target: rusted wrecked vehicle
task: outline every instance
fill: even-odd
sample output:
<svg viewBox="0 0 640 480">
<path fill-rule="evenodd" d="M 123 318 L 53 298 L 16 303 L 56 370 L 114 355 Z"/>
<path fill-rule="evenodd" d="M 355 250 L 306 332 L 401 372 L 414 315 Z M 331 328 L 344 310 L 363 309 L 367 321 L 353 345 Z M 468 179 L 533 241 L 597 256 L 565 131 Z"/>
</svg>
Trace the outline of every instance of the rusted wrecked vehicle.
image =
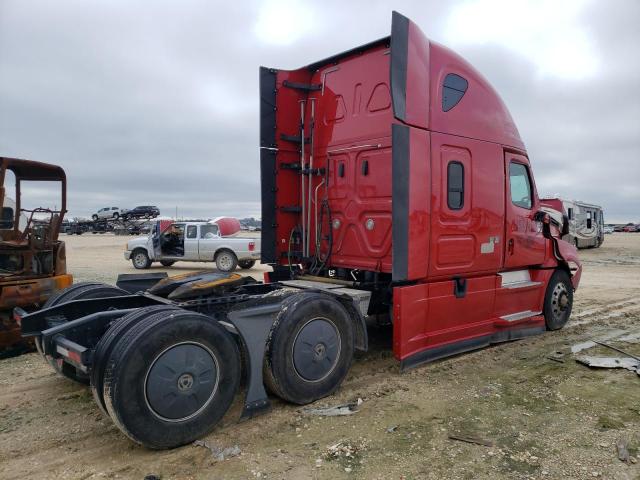
<svg viewBox="0 0 640 480">
<path fill-rule="evenodd" d="M 57 240 L 66 207 L 66 175 L 61 167 L 34 161 L 0 157 L 0 342 L 0 358 L 20 353 L 32 347 L 21 336 L 20 328 L 13 319 L 12 313 L 13 307 L 20 307 L 28 311 L 41 308 L 54 293 L 72 284 L 72 276 L 66 273 L 65 248 L 64 242 Z M 26 208 L 22 194 L 25 188 L 43 186 L 48 189 L 59 188 L 59 200 L 53 205 Z"/>
</svg>

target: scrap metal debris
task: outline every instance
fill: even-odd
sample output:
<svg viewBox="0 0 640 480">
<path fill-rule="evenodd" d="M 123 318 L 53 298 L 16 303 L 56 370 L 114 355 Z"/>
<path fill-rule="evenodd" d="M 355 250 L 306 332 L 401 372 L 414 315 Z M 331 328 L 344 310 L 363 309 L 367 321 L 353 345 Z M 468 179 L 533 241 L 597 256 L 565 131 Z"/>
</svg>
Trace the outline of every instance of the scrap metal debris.
<svg viewBox="0 0 640 480">
<path fill-rule="evenodd" d="M 595 347 L 596 345 L 609 340 L 621 341 L 629 343 L 634 343 L 640 336 L 640 331 L 634 330 L 613 329 L 601 334 L 597 340 L 589 340 L 576 344 L 571 347 L 571 353 L 575 354 L 587 349 Z"/>
<path fill-rule="evenodd" d="M 217 446 L 209 444 L 207 441 L 201 440 L 196 440 L 192 445 L 204 447 L 211 451 L 213 456 L 216 461 L 222 461 L 228 458 L 237 456 L 241 454 L 241 450 L 237 445 L 232 447 L 228 447 L 223 449 Z"/>
<path fill-rule="evenodd" d="M 576 361 L 590 367 L 599 368 L 623 368 L 636 373 L 640 376 L 640 361 L 633 358 L 609 357 L 581 356 L 576 358 Z"/>
<path fill-rule="evenodd" d="M 624 355 L 633 359 L 640 361 L 640 357 L 631 354 L 609 344 L 603 342 L 597 341 L 593 341 L 597 344 L 613 350 L 623 354 Z"/>
<path fill-rule="evenodd" d="M 494 445 L 492 441 L 473 436 L 460 435 L 454 434 L 450 434 L 448 437 L 449 439 L 463 442 L 468 443 L 491 447 Z"/>
<path fill-rule="evenodd" d="M 309 415 L 327 416 L 329 417 L 336 416 L 351 415 L 356 413 L 359 411 L 359 407 L 363 402 L 362 398 L 358 398 L 357 401 L 331 407 L 321 408 L 308 408 L 302 409 L 302 412 Z"/>
</svg>

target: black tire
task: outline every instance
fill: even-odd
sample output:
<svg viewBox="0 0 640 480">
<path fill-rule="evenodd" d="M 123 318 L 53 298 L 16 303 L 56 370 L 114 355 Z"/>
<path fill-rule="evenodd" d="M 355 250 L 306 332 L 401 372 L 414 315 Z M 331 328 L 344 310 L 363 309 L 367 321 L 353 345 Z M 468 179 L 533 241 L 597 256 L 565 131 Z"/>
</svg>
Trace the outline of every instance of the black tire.
<svg viewBox="0 0 640 480">
<path fill-rule="evenodd" d="M 176 261 L 168 260 L 161 260 L 160 262 L 164 267 L 168 267 L 172 266 L 175 262 Z"/>
<path fill-rule="evenodd" d="M 47 308 L 51 307 L 75 300 L 98 298 L 103 298 L 121 295 L 127 295 L 127 292 L 117 287 L 106 284 L 95 282 L 82 282 L 73 285 L 52 295 L 44 304 L 42 308 Z M 65 362 L 61 359 L 56 359 L 50 356 L 44 355 L 39 337 L 35 342 L 38 351 L 57 373 L 73 381 L 84 384 L 89 384 L 89 376 L 72 365 Z"/>
<path fill-rule="evenodd" d="M 215 259 L 217 269 L 223 272 L 231 272 L 235 271 L 238 265 L 238 260 L 234 252 L 227 249 L 223 249 L 216 254 Z"/>
<path fill-rule="evenodd" d="M 344 306 L 335 299 L 319 293 L 294 294 L 284 300 L 282 309 L 273 325 L 266 347 L 265 363 L 263 368 L 266 387 L 273 393 L 290 402 L 298 404 L 306 404 L 329 395 L 339 387 L 349 371 L 353 359 L 354 341 L 352 320 Z"/>
<path fill-rule="evenodd" d="M 545 293 L 544 306 L 544 314 L 546 326 L 548 330 L 557 330 L 562 328 L 567 322 L 571 314 L 573 301 L 573 294 L 574 290 L 568 273 L 563 270 L 556 270 L 551 277 Z"/>
<path fill-rule="evenodd" d="M 148 254 L 143 248 L 138 248 L 132 251 L 131 260 L 134 268 L 139 269 L 147 269 L 151 267 L 152 262 L 149 258 Z"/>
<path fill-rule="evenodd" d="M 141 308 L 118 319 L 113 323 L 101 338 L 94 350 L 92 369 L 90 377 L 90 383 L 93 396 L 101 411 L 109 418 L 109 414 L 104 403 L 103 389 L 104 373 L 106 364 L 113 349 L 122 336 L 140 321 L 152 315 L 162 312 L 180 309 L 177 307 L 166 305 L 158 305 L 149 307 Z"/>
<path fill-rule="evenodd" d="M 115 424 L 132 440 L 149 448 L 156 449 L 171 448 L 190 443 L 208 433 L 222 418 L 232 403 L 240 382 L 240 356 L 236 342 L 222 326 L 208 316 L 183 310 L 178 313 L 158 313 L 139 322 L 121 337 L 113 349 L 105 368 L 103 386 L 103 394 L 106 407 Z M 173 398 L 183 401 L 167 401 L 167 393 L 174 393 Z M 170 381 L 166 381 L 166 371 L 174 371 Z M 192 365 L 198 365 L 204 370 L 198 371 Z M 215 376 L 215 382 L 208 381 L 209 376 Z M 185 398 L 190 398 L 192 403 L 188 404 Z"/>
<path fill-rule="evenodd" d="M 243 269 L 251 269 L 255 264 L 256 263 L 255 260 L 240 260 L 238 263 L 239 267 Z"/>
</svg>

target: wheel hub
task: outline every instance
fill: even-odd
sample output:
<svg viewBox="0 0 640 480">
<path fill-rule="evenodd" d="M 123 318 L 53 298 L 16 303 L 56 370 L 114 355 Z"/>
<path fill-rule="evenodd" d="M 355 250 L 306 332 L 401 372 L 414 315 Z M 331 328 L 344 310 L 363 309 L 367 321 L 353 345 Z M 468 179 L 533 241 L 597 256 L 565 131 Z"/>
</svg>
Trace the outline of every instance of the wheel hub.
<svg viewBox="0 0 640 480">
<path fill-rule="evenodd" d="M 569 297 L 568 292 L 565 285 L 559 282 L 555 287 L 552 294 L 552 309 L 554 316 L 559 317 L 565 313 L 569 306 Z"/>
<path fill-rule="evenodd" d="M 165 350 L 156 357 L 149 370 L 145 382 L 145 398 L 150 408 L 155 415 L 166 421 L 181 421 L 195 416 L 209 404 L 217 390 L 219 375 L 218 363 L 213 353 L 205 346 L 201 344 L 188 342 L 172 346 Z"/>
<path fill-rule="evenodd" d="M 189 390 L 193 387 L 194 379 L 192 375 L 187 373 L 185 373 L 178 378 L 177 385 L 179 390 L 184 391 Z"/>
<path fill-rule="evenodd" d="M 560 297 L 559 302 L 560 307 L 564 310 L 568 305 L 569 300 L 567 295 L 566 292 L 563 292 Z"/>
<path fill-rule="evenodd" d="M 324 318 L 316 318 L 306 323 L 298 333 L 293 346 L 293 362 L 296 371 L 301 378 L 308 381 L 319 381 L 327 377 L 333 370 L 338 362 L 341 347 L 339 331 L 332 322 Z"/>
</svg>

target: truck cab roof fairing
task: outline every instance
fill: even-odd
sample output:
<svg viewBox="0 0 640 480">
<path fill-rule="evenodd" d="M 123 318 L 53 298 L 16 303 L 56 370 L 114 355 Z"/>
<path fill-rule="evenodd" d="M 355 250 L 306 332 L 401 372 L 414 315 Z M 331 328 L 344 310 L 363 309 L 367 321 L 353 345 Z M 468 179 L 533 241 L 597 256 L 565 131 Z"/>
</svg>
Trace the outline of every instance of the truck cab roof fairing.
<svg viewBox="0 0 640 480">
<path fill-rule="evenodd" d="M 410 126 L 503 144 L 521 150 L 525 148 L 511 115 L 500 97 L 486 79 L 470 64 L 458 54 L 436 42 L 430 41 L 422 32 L 418 26 L 406 17 L 394 11 L 392 17 L 390 76 L 394 114 L 396 119 Z M 445 112 L 442 100 L 445 80 L 450 73 L 467 82 L 465 91 L 459 102 Z"/>
</svg>

